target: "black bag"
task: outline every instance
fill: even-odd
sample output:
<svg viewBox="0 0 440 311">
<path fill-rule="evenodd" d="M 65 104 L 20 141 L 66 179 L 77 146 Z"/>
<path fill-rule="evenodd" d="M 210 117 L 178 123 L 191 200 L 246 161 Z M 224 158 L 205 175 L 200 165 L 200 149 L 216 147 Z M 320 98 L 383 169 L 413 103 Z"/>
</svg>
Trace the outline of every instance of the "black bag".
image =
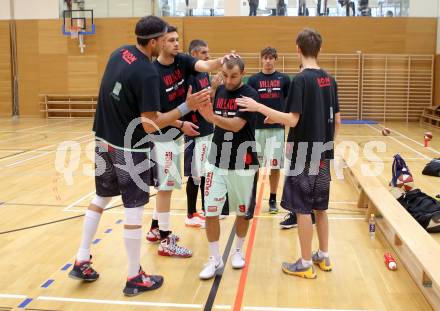
<svg viewBox="0 0 440 311">
<path fill-rule="evenodd" d="M 434 233 L 440 232 L 440 203 L 435 199 L 420 191 L 420 189 L 415 189 L 407 192 L 399 198 L 397 199 L 399 202 L 427 232 Z"/>
<path fill-rule="evenodd" d="M 425 167 L 422 172 L 423 175 L 427 175 L 431 176 L 440 177 L 440 158 L 436 158 L 430 161 Z"/>
</svg>

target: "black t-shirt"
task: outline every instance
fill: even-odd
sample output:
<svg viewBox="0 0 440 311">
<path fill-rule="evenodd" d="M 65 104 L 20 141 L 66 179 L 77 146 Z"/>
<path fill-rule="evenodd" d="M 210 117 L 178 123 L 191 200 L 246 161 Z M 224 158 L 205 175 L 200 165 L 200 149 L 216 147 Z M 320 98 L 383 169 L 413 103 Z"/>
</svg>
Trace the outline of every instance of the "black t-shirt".
<svg viewBox="0 0 440 311">
<path fill-rule="evenodd" d="M 199 127 L 198 131 L 200 135 L 194 137 L 201 137 L 209 135 L 213 133 L 214 128 L 212 124 L 207 121 L 202 117 L 198 111 L 194 112 L 191 112 L 184 117 L 184 121 L 188 121 L 193 123 Z M 197 75 L 193 75 L 189 77 L 188 84 L 192 86 L 192 92 L 195 93 L 210 87 L 209 73 L 198 73 Z M 192 137 L 188 137 L 189 139 L 194 138 Z"/>
<path fill-rule="evenodd" d="M 313 159 L 321 160 L 334 158 L 334 148 L 333 144 L 335 127 L 335 114 L 339 112 L 339 108 L 337 88 L 337 84 L 333 77 L 321 69 L 305 69 L 292 80 L 288 97 L 286 103 L 286 112 L 292 112 L 299 113 L 300 117 L 296 128 L 290 128 L 287 140 L 288 144 L 286 151 L 287 156 L 291 161 L 291 169 L 294 169 L 296 162 L 300 163 L 304 163 L 303 157 L 306 156 L 306 163 L 310 163 L 312 159 L 312 152 L 317 152 Z M 328 143 L 325 149 L 331 149 L 324 151 L 323 145 Z M 315 144 L 315 151 L 312 150 Z"/>
<path fill-rule="evenodd" d="M 101 83 L 93 129 L 97 138 L 103 140 L 116 147 L 128 149 L 143 149 L 150 146 L 146 143 L 136 146 L 146 134 L 140 121 L 136 122 L 137 126 L 132 130 L 128 128 L 129 124 L 135 119 L 140 117 L 141 112 L 146 112 L 159 111 L 160 106 L 159 76 L 156 70 L 147 57 L 133 45 L 128 46 L 123 46 L 114 51 L 109 58 Z M 124 146 L 124 136 L 127 132 L 131 137 Z"/>
<path fill-rule="evenodd" d="M 265 74 L 260 72 L 250 77 L 247 84 L 249 85 L 258 92 L 261 103 L 273 109 L 280 111 L 285 111 L 285 101 L 288 95 L 290 83 L 290 78 L 285 74 L 276 71 L 271 74 Z M 279 124 L 264 124 L 265 115 L 258 113 L 256 127 L 257 129 L 272 128 L 283 128 L 283 125 Z"/>
<path fill-rule="evenodd" d="M 227 118 L 231 118 L 238 117 L 245 120 L 246 123 L 241 130 L 235 133 L 224 129 L 218 126 L 215 126 L 210 155 L 208 159 L 210 163 L 220 168 L 233 170 L 240 169 L 248 169 L 252 166 L 258 166 L 258 162 L 255 145 L 255 130 L 256 114 L 252 112 L 240 112 L 235 99 L 242 96 L 246 96 L 252 98 L 257 101 L 259 101 L 258 93 L 248 85 L 243 85 L 239 88 L 233 91 L 226 90 L 225 86 L 221 85 L 217 90 L 215 97 L 213 108 L 215 114 Z"/>
<path fill-rule="evenodd" d="M 199 73 L 195 71 L 195 64 L 197 59 L 182 53 L 180 53 L 175 56 L 174 63 L 170 65 L 162 65 L 157 60 L 152 63 L 156 68 L 161 78 L 160 81 L 161 103 L 160 112 L 167 112 L 174 109 L 184 102 L 185 102 L 188 88 L 188 80 L 190 76 Z M 166 133 L 172 127 L 168 126 L 161 130 L 162 133 Z M 177 139 L 181 134 L 177 136 L 173 138 Z"/>
</svg>

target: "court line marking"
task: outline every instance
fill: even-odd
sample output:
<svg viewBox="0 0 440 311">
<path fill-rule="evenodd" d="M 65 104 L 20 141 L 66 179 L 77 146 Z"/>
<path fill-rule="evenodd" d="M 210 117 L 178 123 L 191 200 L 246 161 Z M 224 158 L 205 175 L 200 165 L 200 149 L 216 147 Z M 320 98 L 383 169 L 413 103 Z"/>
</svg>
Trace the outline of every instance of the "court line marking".
<svg viewBox="0 0 440 311">
<path fill-rule="evenodd" d="M 9 167 L 13 166 L 29 161 L 40 157 L 45 156 L 49 154 L 57 152 L 59 150 L 55 149 L 57 150 L 51 150 L 42 154 L 41 154 L 34 156 L 6 165 L 5 167 Z M 92 139 L 87 139 L 82 141 L 78 141 L 76 142 L 80 144 L 90 142 L 94 140 L 94 138 L 90 138 Z M 87 134 L 86 136 L 88 136 Z M 23 152 L 22 154 L 24 154 Z"/>
<path fill-rule="evenodd" d="M 66 297 L 43 296 L 39 296 L 34 300 L 47 301 L 69 302 L 78 303 L 100 304 L 123 305 L 147 306 L 156 307 L 170 307 L 192 309 L 200 309 L 203 304 L 182 304 L 176 303 L 156 302 L 134 301 L 113 300 L 93 299 L 72 298 Z M 361 311 L 357 309 L 329 309 L 307 308 L 281 307 L 270 307 L 248 306 L 244 306 L 242 310 L 251 311 L 327 311 Z M 0 298 L 19 299 L 27 298 L 28 296 L 24 295 L 0 294 Z M 213 309 L 222 310 L 231 310 L 231 305 L 215 305 Z"/>
<path fill-rule="evenodd" d="M 47 151 L 45 149 L 59 145 L 62 141 L 55 144 L 45 146 L 41 147 L 18 154 L 14 156 L 4 158 L 0 159 L 0 161 L 10 160 L 10 159 L 30 153 L 39 151 L 43 150 Z M 85 137 L 93 135 L 93 133 L 89 134 L 72 138 L 69 140 L 78 140 Z M 55 150 L 50 150 L 53 151 L 57 151 Z"/>
<path fill-rule="evenodd" d="M 440 154 L 440 152 L 435 149 L 431 147 L 427 147 L 427 148 L 421 143 L 413 139 L 402 133 L 398 131 L 393 129 L 392 132 L 397 134 L 413 142 L 420 146 L 421 146 L 437 154 Z M 383 128 L 385 128 L 385 126 L 381 124 L 377 124 Z"/>
<path fill-rule="evenodd" d="M 90 299 L 76 298 L 62 297 L 44 296 L 40 296 L 36 298 L 36 300 L 47 301 L 70 302 L 82 303 L 99 304 L 122 305 L 142 306 L 159 307 L 185 308 L 188 309 L 198 309 L 202 308 L 202 304 L 190 304 L 168 303 L 157 302 L 135 301 L 112 300 L 96 299 Z"/>
<path fill-rule="evenodd" d="M 304 308 L 284 307 L 260 307 L 250 306 L 246 306 L 242 309 L 248 311 L 326 311 L 324 310 L 333 311 L 367 311 L 369 310 L 359 309 L 328 309 L 308 308 Z"/>
<path fill-rule="evenodd" d="M 409 149 L 410 150 L 426 159 L 431 162 L 432 158 L 427 156 L 420 152 L 416 150 L 407 144 L 400 141 L 394 137 L 390 136 L 385 136 L 388 138 Z M 376 131 L 380 132 L 380 130 L 368 124 L 365 124 L 369 127 Z"/>
<path fill-rule="evenodd" d="M 10 294 L 0 294 L 0 298 L 11 299 L 23 299 L 27 297 L 26 295 L 22 295 Z"/>
<path fill-rule="evenodd" d="M 68 211 L 77 204 L 84 200 L 85 199 L 93 195 L 94 193 L 95 195 L 95 191 L 93 191 L 81 197 L 77 200 L 70 204 L 62 210 L 64 211 Z M 85 210 L 81 210 L 82 212 L 88 209 L 86 208 Z"/>
</svg>

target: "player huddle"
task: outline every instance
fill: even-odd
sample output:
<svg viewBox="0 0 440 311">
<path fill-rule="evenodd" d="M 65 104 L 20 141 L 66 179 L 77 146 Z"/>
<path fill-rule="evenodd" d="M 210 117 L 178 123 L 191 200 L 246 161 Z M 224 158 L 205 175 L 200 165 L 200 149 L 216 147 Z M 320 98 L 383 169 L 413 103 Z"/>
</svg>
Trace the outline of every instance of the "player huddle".
<svg viewBox="0 0 440 311">
<path fill-rule="evenodd" d="M 96 195 L 86 212 L 81 242 L 70 277 L 87 281 L 96 281 L 100 275 L 91 266 L 90 247 L 102 214 L 112 197 L 121 195 L 125 210 L 124 240 L 128 261 L 128 275 L 124 295 L 131 296 L 160 287 L 163 282 L 163 276 L 146 274 L 140 266 L 140 252 L 144 206 L 149 200 L 148 188 L 153 185 L 157 190 L 156 203 L 147 240 L 158 245 L 158 255 L 186 258 L 192 256 L 192 251 L 179 243 L 179 236 L 171 232 L 170 211 L 172 191 L 182 187 L 181 156 L 184 147 L 184 175 L 188 177 L 186 185 L 188 215 L 184 221 L 187 226 L 205 228 L 210 255 L 199 275 L 200 279 L 209 279 L 221 272 L 224 265 L 219 247 L 220 231 L 219 220 L 231 211 L 236 213 L 236 241 L 230 259 L 233 268 L 240 269 L 247 265 L 242 250 L 256 201 L 256 188 L 260 167 L 270 171 L 269 213 L 278 213 L 276 193 L 280 177 L 280 169 L 284 166 L 285 180 L 280 205 L 289 212 L 290 222 L 298 223 L 301 257 L 294 263 L 283 263 L 282 268 L 286 273 L 307 278 L 316 278 L 314 263 L 326 272 L 332 268 L 328 251 L 328 220 L 326 212 L 329 203 L 330 161 L 333 157 L 333 142 L 340 124 L 340 118 L 336 81 L 317 65 L 317 58 L 322 42 L 320 34 L 311 29 L 305 29 L 298 34 L 296 44 L 302 70 L 291 82 L 289 76 L 274 70 L 278 54 L 274 48 L 268 47 L 261 51 L 262 71 L 252 76 L 244 83 L 245 63 L 235 52 L 216 59 L 209 59 L 209 47 L 203 40 L 192 40 L 187 54 L 179 53 L 179 36 L 176 28 L 167 24 L 158 17 L 149 16 L 140 19 L 136 26 L 137 44 L 120 47 L 111 54 L 102 80 L 93 130 L 96 136 Z M 320 249 L 312 253 L 312 215 L 315 215 Z M 200 188 L 203 213 L 195 209 Z M 210 81 L 208 73 L 214 71 L 220 72 Z M 284 128 L 289 128 L 286 141 Z M 126 130 L 135 123 L 131 131 Z"/>
</svg>

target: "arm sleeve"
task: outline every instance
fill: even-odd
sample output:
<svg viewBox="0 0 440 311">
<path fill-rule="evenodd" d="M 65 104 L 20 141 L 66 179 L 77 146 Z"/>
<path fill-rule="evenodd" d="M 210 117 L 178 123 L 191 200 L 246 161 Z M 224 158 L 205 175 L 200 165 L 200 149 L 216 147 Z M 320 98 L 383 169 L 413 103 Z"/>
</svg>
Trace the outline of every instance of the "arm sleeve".
<svg viewBox="0 0 440 311">
<path fill-rule="evenodd" d="M 236 115 L 236 117 L 239 117 L 247 121 L 248 122 L 252 122 L 256 116 L 256 113 L 247 111 L 249 112 L 238 111 Z M 254 92 L 246 94 L 242 94 L 253 99 L 257 102 L 260 102 L 260 98 L 257 92 L 255 90 Z"/>
<path fill-rule="evenodd" d="M 195 69 L 195 64 L 199 60 L 189 55 L 185 54 L 181 53 L 183 54 L 178 54 L 181 59 L 181 63 L 183 64 L 185 74 L 188 75 L 195 75 L 198 73 Z"/>
<path fill-rule="evenodd" d="M 305 88 L 304 78 L 300 75 L 299 75 L 294 78 L 290 84 L 290 86 L 288 96 L 286 102 L 286 108 L 285 112 L 289 113 L 292 112 L 302 114 L 303 109 L 304 95 L 304 86 Z"/>
</svg>

